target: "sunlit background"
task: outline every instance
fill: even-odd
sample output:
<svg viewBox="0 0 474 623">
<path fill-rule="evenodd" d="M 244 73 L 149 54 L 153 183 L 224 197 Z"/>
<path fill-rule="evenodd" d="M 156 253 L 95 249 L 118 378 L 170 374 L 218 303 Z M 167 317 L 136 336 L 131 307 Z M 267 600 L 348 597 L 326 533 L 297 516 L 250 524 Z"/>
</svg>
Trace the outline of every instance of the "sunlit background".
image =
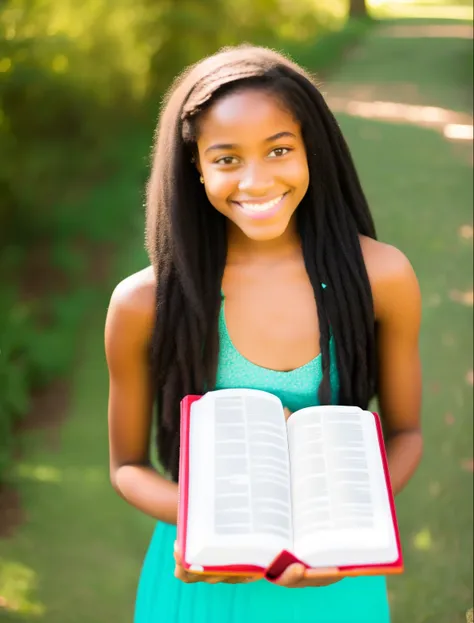
<svg viewBox="0 0 474 623">
<path fill-rule="evenodd" d="M 388 580 L 394 623 L 465 623 L 472 605 L 473 455 L 472 428 L 473 186 L 472 2 L 344 0 L 69 0 L 4 0 L 0 6 L 0 487 L 0 622 L 5 623 L 131 623 L 135 586 L 154 522 L 122 502 L 109 485 L 106 410 L 108 385 L 103 350 L 103 326 L 108 299 L 114 283 L 148 263 L 143 248 L 143 193 L 153 129 L 162 96 L 172 77 L 186 65 L 226 45 L 247 41 L 282 49 L 315 73 L 352 149 L 382 240 L 398 246 L 409 256 L 420 279 L 423 297 L 422 353 L 424 373 L 423 418 L 426 450 L 421 468 L 397 501 L 406 563 L 405 575 Z"/>
</svg>

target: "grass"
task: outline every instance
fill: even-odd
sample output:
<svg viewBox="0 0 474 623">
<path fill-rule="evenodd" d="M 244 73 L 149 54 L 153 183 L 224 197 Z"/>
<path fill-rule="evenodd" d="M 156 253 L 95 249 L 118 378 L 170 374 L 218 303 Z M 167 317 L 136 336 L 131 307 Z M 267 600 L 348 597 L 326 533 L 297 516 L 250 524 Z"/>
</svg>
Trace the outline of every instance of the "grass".
<svg viewBox="0 0 474 623">
<path fill-rule="evenodd" d="M 461 226 L 472 226 L 471 145 L 452 144 L 431 130 L 339 115 L 339 120 L 352 149 L 377 222 L 380 238 L 404 249 L 419 275 L 424 301 L 421 347 L 424 369 L 424 428 L 426 448 L 423 463 L 413 480 L 397 501 L 407 567 L 406 574 L 389 580 L 394 623 L 465 623 L 467 610 L 472 606 L 472 388 L 465 377 L 472 368 L 472 306 L 458 303 L 459 293 L 472 291 L 472 238 L 460 236 Z M 47 432 L 28 433 L 22 437 L 23 451 L 12 478 L 20 488 L 27 519 L 14 537 L 0 543 L 0 622 L 5 623 L 127 623 L 131 621 L 135 588 L 139 569 L 154 522 L 126 505 L 112 491 L 108 481 L 106 413 L 107 377 L 102 341 L 102 329 L 108 293 L 96 295 L 77 370 L 69 416 L 61 430 L 59 451 L 52 449 Z M 348 58 L 333 78 L 339 83 L 397 84 L 401 81 L 416 83 L 422 103 L 468 110 L 468 84 L 462 78 L 464 69 L 453 59 L 469 57 L 470 41 L 447 38 L 433 46 L 434 40 L 387 39 L 374 34 L 366 40 L 362 49 Z M 116 202 L 119 210 L 127 204 L 137 212 L 137 225 L 119 259 L 114 276 L 116 280 L 146 265 L 140 230 L 144 157 L 151 137 L 147 136 L 121 146 L 128 164 L 119 180 L 113 180 L 90 197 L 99 209 L 102 201 Z"/>
<path fill-rule="evenodd" d="M 462 225 L 472 225 L 472 182 L 469 156 L 472 145 L 453 145 L 436 132 L 426 129 L 340 116 L 339 120 L 355 156 L 374 214 L 380 237 L 404 250 L 412 262 L 419 277 L 424 301 L 421 346 L 424 374 L 424 420 L 425 452 L 422 464 L 414 479 L 397 500 L 407 567 L 406 574 L 389 580 L 394 623 L 464 623 L 466 610 L 472 606 L 472 462 L 472 401 L 472 388 L 466 380 L 466 373 L 472 369 L 472 304 L 465 306 L 453 300 L 453 291 L 472 292 L 472 240 L 459 235 Z M 446 105 L 451 87 L 459 94 L 464 87 L 456 84 L 452 74 L 461 70 L 456 66 L 450 71 L 450 63 L 429 67 L 438 59 L 430 42 L 390 39 L 374 36 L 365 41 L 363 52 L 344 66 L 335 78 L 342 83 L 366 82 L 413 81 L 418 85 L 419 95 L 425 104 Z M 444 53 L 452 60 L 461 49 L 459 40 L 447 40 L 443 44 Z M 457 108 L 470 110 L 459 96 Z M 417 56 L 408 56 L 416 44 Z"/>
<path fill-rule="evenodd" d="M 108 291 L 95 291 L 91 296 L 88 323 L 93 327 L 84 340 L 74 381 L 70 410 L 66 424 L 60 430 L 60 452 L 52 450 L 51 435 L 48 431 L 25 433 L 21 439 L 21 455 L 11 479 L 19 485 L 27 520 L 14 538 L 0 542 L 0 619 L 2 623 L 21 621 L 56 623 L 101 623 L 130 621 L 137 566 L 146 546 L 148 528 L 152 526 L 152 521 L 128 508 L 111 489 L 108 477 L 106 442 L 106 368 L 103 351 L 102 331 L 105 311 L 112 286 L 111 281 Z M 117 214 L 127 209 L 136 212 L 136 227 L 130 229 L 131 256 L 124 250 L 116 269 L 119 273 L 132 272 L 146 261 L 139 242 L 142 228 L 144 166 L 150 136 L 137 135 L 121 145 L 125 166 L 122 175 L 89 195 L 88 200 L 99 211 L 105 200 L 116 206 Z"/>
<path fill-rule="evenodd" d="M 452 38 L 446 39 L 413 37 L 401 40 L 395 36 L 384 37 L 382 29 L 379 35 L 375 28 L 367 36 L 367 45 L 358 51 L 358 57 L 351 64 L 351 72 L 342 71 L 336 75 L 338 83 L 387 84 L 390 88 L 379 92 L 379 99 L 400 102 L 405 102 L 407 88 L 413 85 L 418 93 L 417 102 L 412 99 L 408 103 L 445 107 L 460 112 L 472 110 L 473 97 L 472 93 L 473 69 L 472 43 L 462 38 Z M 413 98 L 413 93 L 408 96 Z"/>
</svg>

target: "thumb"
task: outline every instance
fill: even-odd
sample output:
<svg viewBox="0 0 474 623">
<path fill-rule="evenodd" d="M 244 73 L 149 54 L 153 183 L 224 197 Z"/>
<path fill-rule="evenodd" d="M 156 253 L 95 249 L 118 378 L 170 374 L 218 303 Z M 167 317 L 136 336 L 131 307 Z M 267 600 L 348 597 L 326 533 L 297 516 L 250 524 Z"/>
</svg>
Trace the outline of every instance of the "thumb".
<svg viewBox="0 0 474 623">
<path fill-rule="evenodd" d="M 286 407 L 284 407 L 284 410 L 285 420 L 289 420 L 288 419 L 291 415 L 292 412 Z"/>
</svg>

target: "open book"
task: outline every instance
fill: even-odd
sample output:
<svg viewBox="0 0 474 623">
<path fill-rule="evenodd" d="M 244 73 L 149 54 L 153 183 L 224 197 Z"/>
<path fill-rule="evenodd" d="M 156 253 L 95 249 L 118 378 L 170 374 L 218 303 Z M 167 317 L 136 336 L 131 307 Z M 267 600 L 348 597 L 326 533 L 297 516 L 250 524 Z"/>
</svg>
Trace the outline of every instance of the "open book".
<svg viewBox="0 0 474 623">
<path fill-rule="evenodd" d="M 298 561 L 311 568 L 336 567 L 338 576 L 398 573 L 403 570 L 402 554 L 380 423 L 376 414 L 354 407 L 327 406 L 307 408 L 294 412 L 286 422 L 281 401 L 272 394 L 258 390 L 226 389 L 209 392 L 203 396 L 186 396 L 181 403 L 181 437 L 179 483 L 178 540 L 185 568 L 204 573 L 259 575 L 272 579 L 281 574 L 288 564 Z"/>
</svg>

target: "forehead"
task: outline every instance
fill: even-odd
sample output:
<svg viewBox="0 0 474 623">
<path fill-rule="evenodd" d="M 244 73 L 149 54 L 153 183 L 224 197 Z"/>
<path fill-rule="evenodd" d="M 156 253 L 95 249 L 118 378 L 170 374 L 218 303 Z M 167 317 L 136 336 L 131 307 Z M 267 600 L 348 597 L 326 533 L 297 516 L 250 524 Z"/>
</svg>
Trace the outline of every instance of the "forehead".
<svg viewBox="0 0 474 623">
<path fill-rule="evenodd" d="M 279 97 L 267 91 L 255 89 L 245 89 L 231 93 L 220 98 L 204 113 L 199 123 L 199 141 L 205 142 L 214 140 L 225 135 L 229 138 L 232 136 L 241 139 L 251 137 L 257 141 L 276 133 L 287 130 L 299 135 L 299 124 Z"/>
</svg>

